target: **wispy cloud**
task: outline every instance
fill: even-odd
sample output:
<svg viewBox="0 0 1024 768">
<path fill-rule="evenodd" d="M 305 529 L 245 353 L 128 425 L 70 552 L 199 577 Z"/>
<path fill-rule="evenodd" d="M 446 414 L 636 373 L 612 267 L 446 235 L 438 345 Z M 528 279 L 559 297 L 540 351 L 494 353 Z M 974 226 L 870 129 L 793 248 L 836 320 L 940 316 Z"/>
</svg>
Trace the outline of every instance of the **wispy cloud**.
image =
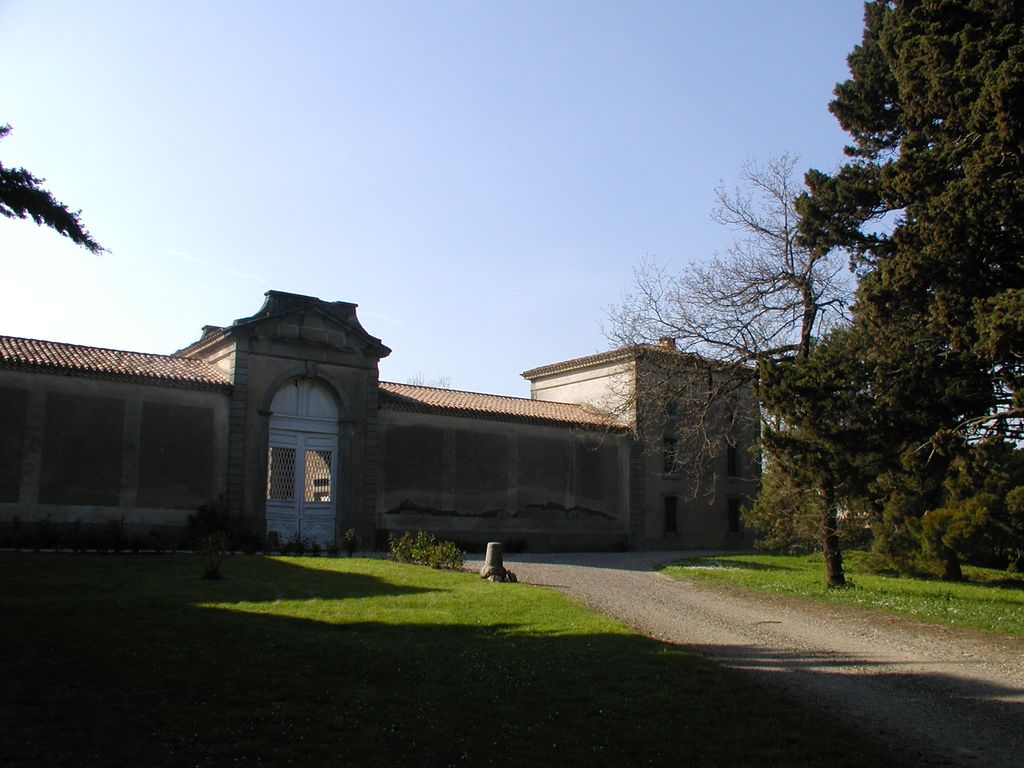
<svg viewBox="0 0 1024 768">
<path fill-rule="evenodd" d="M 365 319 L 387 323 L 404 331 L 412 334 L 429 342 L 434 345 L 447 348 L 451 346 L 450 343 L 444 341 L 421 330 L 419 327 L 413 326 L 393 316 L 371 312 L 364 313 L 360 312 L 360 320 Z"/>
<path fill-rule="evenodd" d="M 167 249 L 164 254 L 174 257 L 239 278 L 253 281 L 269 287 L 271 283 L 260 274 L 241 271 L 234 268 L 206 260 L 188 253 L 173 249 Z"/>
</svg>

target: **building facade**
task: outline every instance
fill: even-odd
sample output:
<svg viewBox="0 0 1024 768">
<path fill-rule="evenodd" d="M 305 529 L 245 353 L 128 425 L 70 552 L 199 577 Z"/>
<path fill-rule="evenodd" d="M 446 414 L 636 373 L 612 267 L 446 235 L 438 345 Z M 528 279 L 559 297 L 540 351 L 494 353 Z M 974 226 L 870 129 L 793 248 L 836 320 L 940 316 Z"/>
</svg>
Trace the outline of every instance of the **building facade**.
<svg viewBox="0 0 1024 768">
<path fill-rule="evenodd" d="M 653 440 L 641 439 L 628 411 L 640 358 L 637 349 L 620 350 L 536 368 L 523 374 L 532 383 L 529 400 L 379 381 L 379 361 L 392 351 L 359 324 L 354 304 L 270 291 L 259 311 L 226 327 L 206 326 L 200 339 L 172 355 L 155 355 L 0 336 L 0 525 L 46 521 L 55 525 L 97 526 L 115 520 L 134 530 L 181 536 L 199 507 L 220 504 L 255 535 L 283 542 L 298 536 L 330 545 L 351 528 L 365 545 L 383 543 L 389 534 L 425 530 L 472 548 L 496 539 L 512 549 L 743 548 L 751 543 L 738 518 L 740 505 L 756 491 L 758 469 L 749 452 L 732 444 L 701 494 Z"/>
</svg>

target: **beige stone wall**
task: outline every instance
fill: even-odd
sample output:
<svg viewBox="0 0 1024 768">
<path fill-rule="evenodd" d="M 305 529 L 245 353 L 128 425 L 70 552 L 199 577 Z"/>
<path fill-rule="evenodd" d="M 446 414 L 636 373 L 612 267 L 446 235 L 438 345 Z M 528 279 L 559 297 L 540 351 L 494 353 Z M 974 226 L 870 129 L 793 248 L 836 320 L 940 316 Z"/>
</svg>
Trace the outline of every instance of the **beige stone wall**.
<svg viewBox="0 0 1024 768">
<path fill-rule="evenodd" d="M 628 472 L 623 472 L 623 483 L 629 482 L 630 543 L 633 548 L 748 548 L 753 544 L 750 532 L 736 526 L 737 508 L 749 504 L 756 493 L 760 470 L 749 450 L 756 440 L 757 402 L 749 391 L 739 397 L 736 407 L 744 412 L 743 426 L 733 428 L 735 466 L 728 466 L 727 431 L 723 421 L 718 459 L 705 472 L 698 483 L 683 466 L 669 472 L 665 470 L 662 440 L 664 430 L 644 424 L 633 448 L 633 460 Z M 637 366 L 636 358 L 630 356 L 574 367 L 569 370 L 542 375 L 531 380 L 531 396 L 535 399 L 582 404 L 614 415 L 626 423 L 633 424 L 637 400 L 635 391 Z"/>
<path fill-rule="evenodd" d="M 608 362 L 543 376 L 531 380 L 531 398 L 536 400 L 580 404 L 628 421 L 634 382 L 634 365 L 631 360 L 627 362 Z"/>
</svg>

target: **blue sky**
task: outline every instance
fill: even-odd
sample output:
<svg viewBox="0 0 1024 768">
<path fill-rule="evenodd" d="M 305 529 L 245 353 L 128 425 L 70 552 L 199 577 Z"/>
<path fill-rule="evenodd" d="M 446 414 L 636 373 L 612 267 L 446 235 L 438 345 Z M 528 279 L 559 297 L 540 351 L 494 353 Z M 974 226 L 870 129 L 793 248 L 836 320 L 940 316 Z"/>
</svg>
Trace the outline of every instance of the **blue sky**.
<svg viewBox="0 0 1024 768">
<path fill-rule="evenodd" d="M 677 267 L 725 249 L 734 234 L 709 220 L 715 185 L 732 183 L 745 160 L 762 160 L 786 150 L 801 155 L 802 167 L 835 168 L 846 138 L 826 109 L 834 84 L 847 76 L 845 58 L 862 33 L 860 0 L 748 0 L 631 2 L 257 2 L 0 0 L 0 31 L 7 68 L 0 89 L 0 120 L 15 129 L 0 145 L 0 161 L 46 178 L 48 189 L 75 209 L 109 253 L 96 257 L 30 222 L 0 219 L 0 333 L 150 352 L 172 352 L 197 338 L 203 324 L 223 325 L 256 312 L 269 288 L 358 303 L 362 325 L 394 350 L 380 367 L 384 380 L 446 377 L 453 388 L 529 396 L 521 370 L 607 349 L 601 323 L 645 256 Z"/>
</svg>

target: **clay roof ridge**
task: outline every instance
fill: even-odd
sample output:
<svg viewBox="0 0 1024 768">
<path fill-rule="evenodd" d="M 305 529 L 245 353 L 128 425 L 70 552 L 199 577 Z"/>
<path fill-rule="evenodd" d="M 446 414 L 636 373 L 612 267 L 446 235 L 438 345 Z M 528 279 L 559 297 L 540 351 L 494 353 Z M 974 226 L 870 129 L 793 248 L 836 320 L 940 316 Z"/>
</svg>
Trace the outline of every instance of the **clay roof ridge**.
<svg viewBox="0 0 1024 768">
<path fill-rule="evenodd" d="M 437 410 L 482 418 L 563 424 L 589 427 L 618 428 L 622 426 L 616 419 L 581 404 L 542 400 L 505 395 L 501 395 L 381 381 L 382 404 L 413 409 Z"/>
<path fill-rule="evenodd" d="M 72 348 L 84 350 L 129 355 L 134 355 L 152 357 L 171 357 L 178 358 L 176 354 L 148 353 L 112 347 L 105 347 L 67 342 L 61 342 L 50 340 L 0 334 L 0 339 L 48 345 L 58 348 Z"/>
<path fill-rule="evenodd" d="M 530 379 L 556 372 L 562 372 L 590 365 L 614 361 L 621 358 L 625 359 L 635 355 L 644 350 L 653 347 L 653 345 L 637 344 L 596 353 L 540 366 L 525 371 L 520 375 L 527 379 Z"/>
<path fill-rule="evenodd" d="M 445 387 L 385 381 L 381 379 L 380 384 L 390 386 L 433 391 L 440 393 L 449 393 L 470 395 L 491 398 L 495 398 L 524 401 L 525 402 L 557 402 L 555 401 L 539 401 L 529 397 L 483 392 Z"/>
<path fill-rule="evenodd" d="M 176 384 L 206 389 L 228 389 L 232 383 L 222 372 L 205 362 L 175 355 L 142 352 L 4 335 L 0 335 L 0 367 L 11 369 L 69 372 L 91 377 Z"/>
<path fill-rule="evenodd" d="M 540 366 L 524 371 L 521 375 L 529 381 L 543 376 L 575 370 L 592 365 L 640 358 L 641 356 L 654 355 L 665 356 L 670 359 L 682 361 L 691 360 L 709 360 L 698 353 L 666 346 L 660 343 L 640 342 L 638 343 L 580 357 Z M 722 368 L 729 368 L 729 363 L 722 363 Z"/>
<path fill-rule="evenodd" d="M 204 326 L 204 334 L 200 338 L 184 347 L 175 351 L 171 356 L 180 357 L 186 357 L 222 339 L 228 335 L 229 329 L 224 327 Z M 205 332 L 208 327 L 210 332 Z"/>
</svg>

